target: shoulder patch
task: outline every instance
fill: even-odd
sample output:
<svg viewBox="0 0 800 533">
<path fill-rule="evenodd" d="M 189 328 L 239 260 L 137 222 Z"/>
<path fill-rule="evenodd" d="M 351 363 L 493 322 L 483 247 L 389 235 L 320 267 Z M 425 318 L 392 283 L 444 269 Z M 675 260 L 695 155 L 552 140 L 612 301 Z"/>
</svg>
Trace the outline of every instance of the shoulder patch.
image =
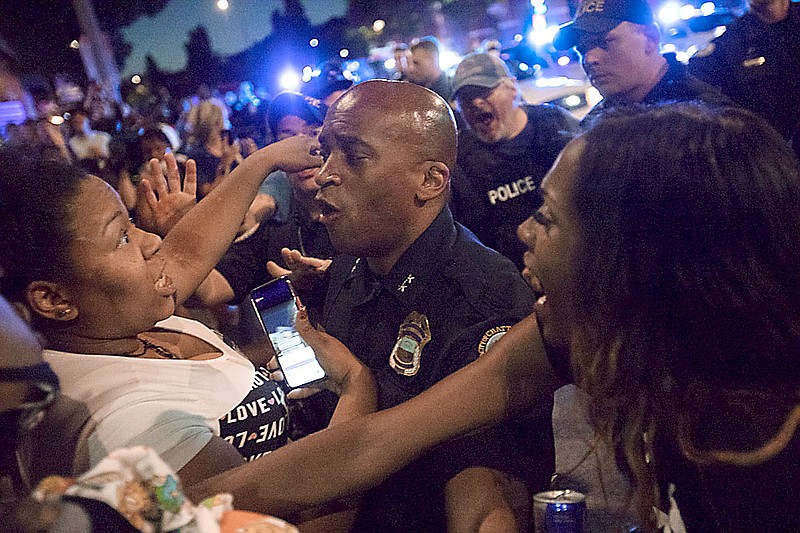
<svg viewBox="0 0 800 533">
<path fill-rule="evenodd" d="M 716 50 L 716 46 L 713 42 L 709 42 L 707 45 L 697 51 L 691 58 L 701 58 L 706 57 L 712 54 Z"/>
<path fill-rule="evenodd" d="M 495 343 L 511 329 L 511 326 L 505 325 L 507 326 L 496 326 L 486 331 L 482 337 L 478 345 L 478 352 L 480 356 L 487 352 L 493 345 Z"/>
</svg>

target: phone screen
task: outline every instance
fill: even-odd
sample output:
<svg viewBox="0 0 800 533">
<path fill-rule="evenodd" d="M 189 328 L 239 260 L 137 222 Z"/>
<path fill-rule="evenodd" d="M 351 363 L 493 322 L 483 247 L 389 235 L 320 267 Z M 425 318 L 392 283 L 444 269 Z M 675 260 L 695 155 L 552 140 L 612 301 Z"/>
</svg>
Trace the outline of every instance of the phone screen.
<svg viewBox="0 0 800 533">
<path fill-rule="evenodd" d="M 288 385 L 294 389 L 325 378 L 325 372 L 319 364 L 311 347 L 306 344 L 294 326 L 297 309 L 290 282 L 285 278 L 279 278 L 252 290 L 250 299 L 263 328 L 270 340 L 277 354 L 277 359 Z"/>
</svg>

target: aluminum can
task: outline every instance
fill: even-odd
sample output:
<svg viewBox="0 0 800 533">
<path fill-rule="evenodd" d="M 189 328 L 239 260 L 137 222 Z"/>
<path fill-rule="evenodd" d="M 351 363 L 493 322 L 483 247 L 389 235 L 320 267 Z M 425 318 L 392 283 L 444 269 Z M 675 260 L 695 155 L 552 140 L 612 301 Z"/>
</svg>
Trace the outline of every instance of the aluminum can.
<svg viewBox="0 0 800 533">
<path fill-rule="evenodd" d="M 583 533 L 586 510 L 585 496 L 580 492 L 569 490 L 552 490 L 536 494 L 533 499 L 534 504 L 535 533 Z"/>
</svg>

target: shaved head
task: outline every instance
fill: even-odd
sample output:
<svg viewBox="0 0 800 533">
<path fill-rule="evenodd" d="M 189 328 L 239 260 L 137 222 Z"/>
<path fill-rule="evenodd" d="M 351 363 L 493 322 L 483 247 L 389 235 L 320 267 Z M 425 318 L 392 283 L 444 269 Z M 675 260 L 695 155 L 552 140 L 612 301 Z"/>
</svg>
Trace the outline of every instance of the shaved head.
<svg viewBox="0 0 800 533">
<path fill-rule="evenodd" d="M 451 108 L 438 94 L 421 86 L 407 82 L 384 80 L 371 80 L 355 86 L 346 93 L 332 106 L 331 111 L 346 112 L 364 116 L 366 120 L 379 121 L 386 126 L 385 134 L 398 142 L 398 149 L 410 150 L 416 154 L 420 161 L 439 161 L 451 169 L 455 165 L 457 146 L 457 135 L 455 121 Z"/>
<path fill-rule="evenodd" d="M 375 80 L 357 85 L 340 97 L 327 113 L 320 136 L 320 142 L 325 163 L 315 178 L 320 188 L 316 197 L 321 209 L 321 221 L 325 224 L 334 247 L 339 252 L 367 258 L 374 271 L 386 273 L 402 253 L 432 222 L 446 206 L 449 194 L 451 168 L 455 165 L 457 143 L 455 122 L 451 109 L 441 97 L 426 88 L 406 82 Z"/>
</svg>

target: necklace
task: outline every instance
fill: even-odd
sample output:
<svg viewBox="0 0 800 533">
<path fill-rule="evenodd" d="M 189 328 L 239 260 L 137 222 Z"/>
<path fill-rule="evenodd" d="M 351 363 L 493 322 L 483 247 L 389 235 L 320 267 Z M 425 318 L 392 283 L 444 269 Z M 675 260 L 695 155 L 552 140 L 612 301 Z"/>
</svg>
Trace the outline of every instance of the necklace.
<svg viewBox="0 0 800 533">
<path fill-rule="evenodd" d="M 138 353 L 127 354 L 126 356 L 133 357 L 138 357 L 144 355 L 148 349 L 157 353 L 158 355 L 167 359 L 182 359 L 165 347 L 154 343 L 137 336 L 137 339 L 142 343 L 143 347 L 142 351 Z"/>
</svg>

